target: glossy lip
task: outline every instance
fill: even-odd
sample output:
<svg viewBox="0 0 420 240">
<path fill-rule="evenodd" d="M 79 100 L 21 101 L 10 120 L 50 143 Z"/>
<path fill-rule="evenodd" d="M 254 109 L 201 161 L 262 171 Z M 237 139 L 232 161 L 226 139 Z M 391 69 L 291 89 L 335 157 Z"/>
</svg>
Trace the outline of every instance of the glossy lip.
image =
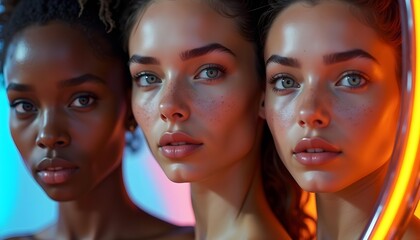
<svg viewBox="0 0 420 240">
<path fill-rule="evenodd" d="M 180 131 L 175 132 L 167 132 L 162 135 L 159 141 L 158 146 L 161 152 L 165 157 L 173 159 L 177 159 L 186 157 L 192 154 L 201 147 L 203 143 L 195 139 L 186 133 Z"/>
<path fill-rule="evenodd" d="M 322 165 L 332 161 L 334 159 L 341 153 L 340 149 L 322 138 L 318 137 L 311 138 L 304 138 L 298 142 L 293 150 L 293 154 L 297 161 L 301 164 L 307 166 L 313 166 Z"/>
<path fill-rule="evenodd" d="M 37 166 L 36 169 L 37 174 L 40 180 L 47 184 L 55 185 L 64 183 L 70 180 L 70 179 L 79 168 L 78 166 L 71 162 L 60 158 L 45 157 L 41 161 Z"/>
</svg>

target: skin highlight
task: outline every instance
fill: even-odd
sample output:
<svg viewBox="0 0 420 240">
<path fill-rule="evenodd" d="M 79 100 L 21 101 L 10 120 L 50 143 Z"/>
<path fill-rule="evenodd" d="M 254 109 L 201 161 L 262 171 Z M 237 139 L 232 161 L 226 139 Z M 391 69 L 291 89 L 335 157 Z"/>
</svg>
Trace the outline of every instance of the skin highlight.
<svg viewBox="0 0 420 240">
<path fill-rule="evenodd" d="M 268 29 L 265 42 L 265 54 L 267 81 L 265 108 L 267 121 L 276 141 L 276 147 L 283 162 L 295 179 L 303 189 L 316 193 L 317 209 L 318 214 L 317 235 L 318 239 L 353 239 L 360 236 L 372 214 L 386 175 L 388 163 L 392 153 L 400 110 L 399 75 L 395 74 L 399 72 L 399 50 L 370 25 L 359 19 L 363 10 L 345 1 L 319 1 L 309 4 L 305 1 L 283 1 L 285 7 L 274 18 Z M 404 237 L 411 240 L 417 234 L 418 220 L 414 217 Z"/>
<path fill-rule="evenodd" d="M 137 121 L 143 130 L 151 151 L 169 179 L 175 182 L 190 182 L 193 207 L 196 219 L 196 239 L 238 239 L 242 238 L 267 239 L 274 238 L 289 239 L 288 235 L 271 211 L 263 192 L 260 166 L 261 150 L 259 143 L 262 138 L 264 120 L 261 116 L 261 107 L 264 96 L 259 79 L 257 69 L 248 66 L 254 66 L 256 57 L 253 44 L 247 40 L 238 32 L 236 22 L 218 13 L 206 1 L 189 1 L 185 0 L 169 1 L 151 1 L 139 14 L 132 30 L 129 34 L 128 49 L 130 58 L 129 65 L 134 82 L 132 108 Z"/>
<path fill-rule="evenodd" d="M 194 237 L 191 228 L 182 228 L 163 221 L 138 208 L 130 199 L 124 186 L 122 168 L 122 160 L 125 143 L 125 135 L 132 121 L 130 94 L 131 89 L 127 83 L 127 71 L 124 57 L 109 53 L 111 43 L 98 32 L 105 31 L 105 27 L 98 30 L 91 26 L 93 32 L 89 39 L 79 26 L 71 25 L 65 21 L 57 19 L 40 24 L 30 24 L 15 33 L 6 47 L 6 56 L 3 66 L 6 89 L 10 104 L 10 128 L 13 139 L 30 173 L 50 198 L 58 202 L 58 220 L 50 226 L 32 235 L 14 237 L 10 239 L 190 239 Z M 93 11 L 88 5 L 83 11 Z M 97 43 L 94 48 L 91 41 Z"/>
</svg>

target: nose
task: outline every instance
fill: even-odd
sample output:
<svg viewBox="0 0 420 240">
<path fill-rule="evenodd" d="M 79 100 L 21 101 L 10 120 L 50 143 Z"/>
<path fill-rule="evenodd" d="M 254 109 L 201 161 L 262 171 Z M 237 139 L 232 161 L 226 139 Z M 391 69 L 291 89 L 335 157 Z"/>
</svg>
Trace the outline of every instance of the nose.
<svg viewBox="0 0 420 240">
<path fill-rule="evenodd" d="M 188 119 L 190 115 L 190 110 L 188 104 L 188 102 L 190 87 L 188 84 L 184 84 L 180 83 L 184 79 L 174 79 L 172 80 L 168 80 L 168 83 L 164 87 L 161 98 L 159 104 L 160 117 L 163 121 L 168 122 L 180 122 L 184 121 Z"/>
<path fill-rule="evenodd" d="M 46 149 L 46 148 L 51 149 L 62 148 L 68 146 L 70 142 L 70 137 L 66 131 L 67 127 L 65 121 L 60 121 L 59 117 L 54 112 L 50 111 L 45 111 L 41 119 L 40 125 L 36 141 L 37 146 L 41 148 Z"/>
<path fill-rule="evenodd" d="M 298 118 L 297 120 L 299 125 L 303 128 L 312 128 L 314 129 L 319 128 L 323 128 L 327 127 L 330 123 L 331 117 L 330 118 L 329 106 L 328 93 L 322 92 L 313 88 L 306 91 L 305 90 L 302 94 L 301 100 L 297 110 L 298 110 Z"/>
</svg>

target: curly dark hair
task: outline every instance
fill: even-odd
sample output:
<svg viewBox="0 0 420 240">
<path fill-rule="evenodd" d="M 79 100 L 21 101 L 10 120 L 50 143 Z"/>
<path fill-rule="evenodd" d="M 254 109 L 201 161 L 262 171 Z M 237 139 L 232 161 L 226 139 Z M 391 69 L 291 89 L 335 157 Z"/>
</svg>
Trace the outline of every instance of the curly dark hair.
<svg viewBox="0 0 420 240">
<path fill-rule="evenodd" d="M 274 147 L 274 142 L 267 125 L 264 129 L 262 144 L 262 165 L 261 169 L 265 194 L 271 209 L 279 221 L 293 239 L 310 239 L 314 237 L 307 222 L 315 221 L 303 210 L 307 202 L 307 197 L 299 186 L 295 181 L 279 159 Z M 255 66 L 259 75 L 260 88 L 265 89 L 265 68 L 262 47 L 259 40 L 258 29 L 258 22 L 261 16 L 268 6 L 266 1 L 244 0 L 232 0 L 228 1 L 214 0 L 205 0 L 212 8 L 223 16 L 231 18 L 236 21 L 239 31 L 246 41 L 253 43 L 256 56 Z M 121 22 L 121 28 L 124 35 L 123 39 L 124 46 L 127 51 L 129 37 L 139 18 L 154 0 L 131 0 L 127 6 Z"/>
<path fill-rule="evenodd" d="M 0 62 L 1 66 L 0 75 L 3 75 L 3 68 L 7 55 L 8 48 L 14 37 L 27 27 L 35 25 L 45 25 L 52 21 L 59 21 L 82 31 L 88 40 L 94 52 L 98 55 L 122 59 L 120 60 L 127 63 L 127 56 L 121 44 L 121 33 L 116 26 L 116 22 L 121 16 L 124 5 L 117 0 L 37 0 L 1 0 L 0 2 L 3 6 L 3 10 L 0 14 L 0 39 L 2 47 L 0 47 Z M 137 150 L 140 146 L 139 134 L 135 133 L 127 138 L 127 147 L 133 151 Z M 126 67 L 124 84 L 127 89 L 131 89 L 132 83 L 128 67 Z M 105 42 L 105 48 L 103 44 L 97 44 L 98 41 Z M 3 78 L 1 78 L 1 84 L 4 85 Z"/>
<path fill-rule="evenodd" d="M 111 0 L 103 0 L 99 1 L 95 0 L 68 0 L 64 1 L 58 0 L 39 0 L 35 1 L 27 0 L 4 0 L 0 2 L 4 7 L 3 11 L 0 15 L 0 39 L 3 46 L 0 61 L 2 67 L 5 60 L 7 50 L 9 45 L 15 36 L 24 29 L 33 25 L 44 25 L 52 21 L 61 21 L 66 24 L 73 26 L 83 31 L 89 40 L 93 49 L 99 54 L 103 54 L 113 57 L 120 57 L 125 61 L 126 56 L 121 46 L 121 34 L 115 26 L 114 18 L 120 17 L 121 9 L 115 5 L 114 8 L 110 8 Z M 99 49 L 98 44 L 94 44 L 96 39 L 104 39 L 110 47 L 106 49 Z M 126 82 L 131 84 L 131 80 Z"/>
</svg>

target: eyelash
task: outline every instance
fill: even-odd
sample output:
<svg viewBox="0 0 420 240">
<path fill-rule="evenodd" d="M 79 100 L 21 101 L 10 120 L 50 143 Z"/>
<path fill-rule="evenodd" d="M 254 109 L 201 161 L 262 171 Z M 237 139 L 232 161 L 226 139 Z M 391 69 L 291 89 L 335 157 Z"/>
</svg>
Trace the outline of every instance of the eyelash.
<svg viewBox="0 0 420 240">
<path fill-rule="evenodd" d="M 38 110 L 35 105 L 31 101 L 23 99 L 17 99 L 10 104 L 10 108 L 14 110 L 17 114 L 23 116 L 28 114 L 32 114 L 38 112 Z M 94 104 L 96 103 L 97 97 L 91 94 L 82 94 L 72 98 L 71 102 L 68 107 L 79 109 L 84 109 L 90 107 Z M 89 101 L 87 105 L 83 106 L 72 106 L 75 101 L 81 98 L 89 98 Z M 31 106 L 31 110 L 27 111 L 23 109 L 23 104 L 30 104 Z M 22 110 L 19 109 L 22 108 Z"/>
<path fill-rule="evenodd" d="M 359 71 L 349 71 L 340 75 L 339 79 L 335 85 L 338 86 L 340 86 L 352 89 L 358 89 L 364 87 L 367 83 L 369 79 L 367 75 Z M 357 86 L 342 85 L 338 85 L 347 78 L 349 77 L 353 77 L 355 76 L 361 79 L 361 84 Z"/>
<path fill-rule="evenodd" d="M 226 72 L 226 68 L 224 66 L 217 64 L 208 64 L 203 66 L 198 70 L 198 74 L 194 75 L 194 79 L 200 80 L 199 79 L 207 81 L 213 81 L 219 79 L 224 76 Z M 157 75 L 151 72 L 140 72 L 132 76 L 132 81 L 135 82 L 138 87 L 150 87 L 151 85 L 160 84 L 162 81 Z M 217 76 L 213 78 L 211 77 L 200 77 L 200 73 L 201 74 L 205 71 L 210 71 L 208 70 L 213 70 L 218 71 L 218 72 Z M 142 77 L 155 77 L 157 82 L 156 83 L 152 83 L 142 84 Z"/>
<path fill-rule="evenodd" d="M 163 82 L 162 81 L 157 75 L 151 72 L 140 72 L 132 76 L 132 81 L 135 82 L 138 87 L 149 87 L 154 84 L 158 84 L 157 83 L 153 83 L 143 84 L 141 82 L 142 79 L 140 78 L 145 77 L 152 76 L 156 78 L 159 83 Z"/>
<path fill-rule="evenodd" d="M 272 85 L 273 85 L 272 90 L 273 92 L 278 93 L 285 93 L 289 91 L 293 91 L 293 89 L 298 88 L 300 88 L 300 84 L 296 81 L 295 81 L 291 75 L 283 73 L 278 74 L 274 75 L 269 79 L 269 84 Z M 276 84 L 280 81 L 284 80 L 287 78 L 293 80 L 296 86 L 289 88 L 284 88 L 280 89 L 276 87 Z"/>
<path fill-rule="evenodd" d="M 13 101 L 10 105 L 10 108 L 14 110 L 16 113 L 20 115 L 33 113 L 38 111 L 35 106 L 31 101 L 23 99 Z M 34 108 L 36 109 L 31 111 L 25 112 L 27 111 L 21 111 L 21 112 L 18 110 L 17 109 L 19 105 L 23 105 L 24 104 L 30 104 L 32 107 L 33 110 Z"/>
<path fill-rule="evenodd" d="M 224 76 L 227 70 L 226 67 L 223 66 L 218 64 L 206 64 L 199 69 L 198 74 L 197 73 L 194 77 L 194 79 L 202 79 L 206 81 L 214 81 Z M 216 77 L 212 78 L 211 77 L 205 78 L 199 77 L 199 75 L 205 71 L 209 71 L 210 70 L 215 70 L 219 72 L 219 73 Z"/>
<path fill-rule="evenodd" d="M 97 102 L 97 97 L 92 94 L 86 93 L 83 94 L 80 94 L 72 99 L 71 104 L 70 102 L 69 107 L 80 109 L 84 109 L 90 107 Z M 88 104 L 87 104 L 84 106 L 72 106 L 75 101 L 81 98 L 87 98 L 89 99 Z"/>
</svg>

